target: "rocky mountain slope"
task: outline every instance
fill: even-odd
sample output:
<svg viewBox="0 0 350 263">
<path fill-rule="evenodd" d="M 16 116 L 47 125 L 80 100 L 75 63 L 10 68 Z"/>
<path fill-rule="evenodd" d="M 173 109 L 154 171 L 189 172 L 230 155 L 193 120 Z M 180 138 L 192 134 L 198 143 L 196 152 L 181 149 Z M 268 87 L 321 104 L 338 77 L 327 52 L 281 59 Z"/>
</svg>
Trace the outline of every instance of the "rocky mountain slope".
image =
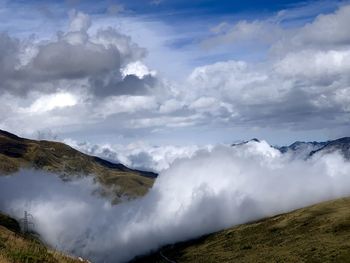
<svg viewBox="0 0 350 263">
<path fill-rule="evenodd" d="M 345 137 L 339 139 L 327 142 L 324 146 L 316 150 L 310 152 L 310 156 L 320 153 L 330 153 L 335 151 L 339 151 L 346 159 L 350 159 L 350 137 Z"/>
<path fill-rule="evenodd" d="M 146 172 L 130 169 L 121 164 L 115 164 L 97 157 L 87 155 L 76 150 L 67 145 L 59 142 L 30 140 L 30 139 L 21 138 L 13 134 L 0 130 L 0 175 L 5 175 L 12 174 L 22 169 L 36 169 L 59 174 L 65 181 L 75 177 L 91 175 L 95 176 L 96 180 L 108 189 L 113 191 L 118 198 L 133 198 L 145 194 L 153 184 L 156 174 L 150 172 Z"/>
<path fill-rule="evenodd" d="M 179 263 L 194 262 L 208 263 L 215 262 L 240 262 L 244 263 L 271 262 L 344 262 L 350 262 L 350 198 L 344 198 L 315 205 L 255 222 L 238 226 L 193 240 L 165 247 L 151 255 L 135 259 L 132 263 L 161 262 L 175 262 Z"/>
<path fill-rule="evenodd" d="M 311 142 L 306 142 L 298 141 L 288 146 L 277 147 L 281 152 L 282 153 L 286 153 L 294 155 L 296 157 L 306 159 L 310 157 L 310 153 L 314 151 L 318 150 L 325 146 L 328 142 L 315 142 L 317 141 Z"/>
<path fill-rule="evenodd" d="M 342 154 L 346 159 L 350 159 L 350 137 L 345 137 L 334 140 L 331 140 L 323 142 L 319 142 L 315 141 L 309 142 L 298 141 L 288 146 L 276 147 L 281 153 L 286 153 L 291 154 L 296 157 L 306 159 L 316 154 L 325 154 L 334 152 L 338 152 Z"/>
<path fill-rule="evenodd" d="M 315 154 L 322 154 L 334 152 L 339 151 L 346 159 L 350 159 L 350 137 L 344 137 L 335 140 L 331 140 L 322 142 L 312 141 L 311 142 L 297 141 L 287 146 L 274 146 L 274 148 L 278 149 L 281 153 L 286 154 L 290 154 L 296 157 L 305 159 L 309 158 Z M 239 146 L 245 144 L 249 142 L 260 142 L 258 139 L 254 138 L 250 140 L 232 144 L 231 147 Z"/>
</svg>

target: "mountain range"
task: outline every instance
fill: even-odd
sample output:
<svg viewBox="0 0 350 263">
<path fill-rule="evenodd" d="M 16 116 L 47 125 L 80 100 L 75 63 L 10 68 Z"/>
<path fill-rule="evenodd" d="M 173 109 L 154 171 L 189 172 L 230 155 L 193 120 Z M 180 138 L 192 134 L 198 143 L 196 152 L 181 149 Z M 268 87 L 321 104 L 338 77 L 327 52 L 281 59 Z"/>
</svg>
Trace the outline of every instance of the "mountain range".
<svg viewBox="0 0 350 263">
<path fill-rule="evenodd" d="M 152 186 L 157 174 L 151 172 L 131 169 L 119 163 L 115 163 L 95 156 L 91 156 L 81 152 L 63 143 L 59 142 L 43 140 L 35 140 L 23 138 L 3 130 L 0 130 L 0 175 L 12 174 L 22 169 L 35 169 L 58 174 L 64 180 L 69 180 L 75 177 L 87 176 L 91 175 L 102 185 L 106 187 L 106 192 L 112 190 L 115 197 L 115 202 L 125 198 L 130 199 L 144 195 Z M 338 151 L 346 158 L 350 160 L 350 137 L 346 137 L 338 139 L 321 142 L 306 142 L 298 141 L 288 146 L 273 146 L 284 154 L 290 154 L 299 158 L 307 159 L 314 155 Z M 248 141 L 232 144 L 233 147 L 247 143 Z M 260 142 L 255 138 L 249 141 Z"/>
<path fill-rule="evenodd" d="M 344 158 L 350 159 L 350 137 L 345 137 L 337 139 L 321 142 L 314 141 L 308 142 L 301 141 L 297 141 L 287 146 L 272 146 L 284 154 L 291 154 L 296 157 L 306 159 L 311 157 L 316 154 L 325 154 L 333 152 L 337 152 L 341 153 Z M 239 143 L 235 143 L 231 145 L 232 147 L 239 146 L 245 144 L 249 142 L 259 142 L 261 141 L 253 137 L 253 139 Z"/>
<path fill-rule="evenodd" d="M 350 198 L 344 198 L 319 204 L 284 214 L 237 226 L 192 240 L 166 246 L 148 255 L 136 258 L 132 262 L 136 263 L 149 262 L 286 262 L 350 262 Z M 126 199 L 132 199 L 146 194 L 153 184 L 158 174 L 150 172 L 131 169 L 119 163 L 114 163 L 95 156 L 88 155 L 60 142 L 41 140 L 33 140 L 19 137 L 6 131 L 0 130 L 0 176 L 12 175 L 24 169 L 34 169 L 41 171 L 58 174 L 64 180 L 71 180 L 78 177 L 91 176 L 104 187 L 106 195 L 112 191 L 115 204 Z M 18 221 L 0 213 L 0 262 L 23 262 L 34 253 L 40 260 L 35 262 L 80 262 L 73 258 L 53 251 L 31 237 L 21 236 Z M 338 152 L 342 154 L 346 159 L 350 159 L 350 136 L 338 139 L 321 142 L 296 142 L 288 146 L 274 146 L 283 154 L 288 154 L 300 158 L 307 159 L 317 155 Z M 232 147 L 248 143 L 246 142 L 233 144 Z M 23 251 L 29 253 L 18 259 Z M 253 140 L 255 142 L 259 142 L 258 138 Z"/>
</svg>

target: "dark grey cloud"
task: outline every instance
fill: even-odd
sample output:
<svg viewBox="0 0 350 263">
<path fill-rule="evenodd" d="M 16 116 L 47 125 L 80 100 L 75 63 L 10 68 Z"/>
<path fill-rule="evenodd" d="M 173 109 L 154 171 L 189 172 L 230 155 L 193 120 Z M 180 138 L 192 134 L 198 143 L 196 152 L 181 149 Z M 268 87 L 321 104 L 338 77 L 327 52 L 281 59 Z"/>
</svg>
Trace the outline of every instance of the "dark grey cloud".
<svg viewBox="0 0 350 263">
<path fill-rule="evenodd" d="M 5 33 L 1 33 L 0 36 L 0 50 L 1 48 L 0 57 L 0 73 L 2 77 L 6 77 L 7 75 L 12 73 L 14 69 L 18 62 L 19 42 L 17 39 L 12 39 L 9 35 Z"/>
<path fill-rule="evenodd" d="M 16 88 L 15 83 L 10 82 L 14 78 L 15 72 L 15 68 L 19 62 L 19 40 L 11 38 L 8 34 L 4 33 L 0 33 L 0 78 L 1 76 L 0 92 L 4 90 L 12 90 Z"/>
<path fill-rule="evenodd" d="M 102 75 L 94 77 L 89 78 L 90 87 L 91 87 L 94 94 L 99 97 L 104 97 L 112 95 L 117 95 L 115 96 L 124 95 L 147 95 L 157 83 L 157 79 L 151 75 L 147 75 L 142 78 L 140 78 L 134 75 L 127 75 L 124 77 L 122 77 L 117 73 L 113 75 L 108 74 L 108 76 Z"/>
<path fill-rule="evenodd" d="M 125 94 L 145 94 L 156 79 L 150 75 L 143 78 L 132 75 L 122 76 L 121 69 L 131 62 L 143 59 L 146 54 L 145 50 L 133 43 L 130 37 L 121 34 L 112 28 L 100 29 L 93 35 L 87 34 L 91 23 L 88 16 L 79 12 L 72 12 L 71 17 L 69 32 L 57 34 L 57 38 L 36 43 L 33 42 L 28 46 L 26 41 L 12 38 L 6 34 L 0 35 L 0 45 L 2 52 L 0 56 L 0 75 L 2 79 L 1 90 L 14 94 L 24 95 L 34 91 L 45 92 L 55 92 L 59 90 L 65 90 L 72 91 L 73 86 L 85 89 L 98 97 Z M 24 56 L 26 61 L 21 60 Z M 31 52 L 27 51 L 29 47 Z"/>
<path fill-rule="evenodd" d="M 38 75 L 44 77 L 46 81 L 57 79 L 77 79 L 95 76 L 107 72 L 119 70 L 121 64 L 120 53 L 116 47 L 105 48 L 94 44 L 84 45 L 76 45 L 68 43 L 63 40 L 57 42 L 48 44 L 40 47 L 37 56 L 34 57 L 31 63 L 26 67 L 29 68 L 28 73 Z"/>
</svg>

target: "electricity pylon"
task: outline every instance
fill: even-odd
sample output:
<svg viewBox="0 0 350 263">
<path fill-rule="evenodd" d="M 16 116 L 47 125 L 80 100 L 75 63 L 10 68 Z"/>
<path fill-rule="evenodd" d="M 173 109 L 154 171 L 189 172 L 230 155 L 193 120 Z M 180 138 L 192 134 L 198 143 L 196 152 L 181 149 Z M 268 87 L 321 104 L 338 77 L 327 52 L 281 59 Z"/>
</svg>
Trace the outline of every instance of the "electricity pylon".
<svg viewBox="0 0 350 263">
<path fill-rule="evenodd" d="M 29 213 L 26 211 L 24 211 L 24 218 L 23 218 L 20 220 L 22 224 L 22 229 L 23 233 L 25 233 L 26 234 L 31 232 L 31 227 L 33 230 L 34 226 L 34 223 L 30 221 L 33 220 L 33 216 Z"/>
</svg>

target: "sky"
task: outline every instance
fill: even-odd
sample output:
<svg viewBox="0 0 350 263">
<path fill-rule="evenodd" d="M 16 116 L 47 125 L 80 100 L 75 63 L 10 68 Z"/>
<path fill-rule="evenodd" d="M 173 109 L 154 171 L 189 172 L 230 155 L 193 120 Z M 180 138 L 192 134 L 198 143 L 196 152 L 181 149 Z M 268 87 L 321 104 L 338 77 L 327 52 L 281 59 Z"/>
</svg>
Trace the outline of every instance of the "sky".
<svg viewBox="0 0 350 263">
<path fill-rule="evenodd" d="M 8 1 L 0 0 L 0 128 L 30 138 L 58 139 L 88 150 L 97 149 L 103 152 L 114 147 L 114 151 L 123 147 L 129 149 L 157 147 L 159 153 L 171 149 L 188 154 L 199 147 L 217 144 L 226 144 L 255 137 L 273 144 L 286 145 L 298 140 L 311 141 L 332 139 L 349 135 L 350 75 L 350 1 L 225 1 L 203 0 L 188 1 L 178 0 L 81 1 L 77 0 L 57 1 Z"/>
</svg>

